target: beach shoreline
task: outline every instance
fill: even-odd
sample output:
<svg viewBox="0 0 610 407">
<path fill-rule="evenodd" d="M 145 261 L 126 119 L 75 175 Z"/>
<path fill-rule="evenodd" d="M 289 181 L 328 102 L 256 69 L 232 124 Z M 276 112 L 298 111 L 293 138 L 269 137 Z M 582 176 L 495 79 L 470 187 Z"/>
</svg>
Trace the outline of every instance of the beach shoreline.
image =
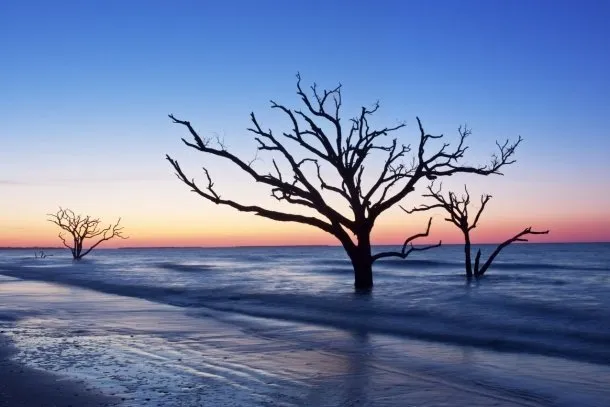
<svg viewBox="0 0 610 407">
<path fill-rule="evenodd" d="M 177 307 L 49 283 L 13 280 L 0 284 L 0 300 L 10 306 L 0 312 L 10 318 L 15 315 L 15 323 L 4 320 L 1 330 L 6 330 L 2 342 L 2 381 L 0 407 L 97 406 L 188 406 L 203 405 L 226 406 L 330 406 L 341 405 L 366 406 L 416 406 L 457 405 L 487 406 L 491 403 L 506 407 L 516 405 L 539 407 L 537 403 L 516 403 L 506 396 L 482 389 L 448 383 L 443 379 L 410 369 L 393 370 L 384 360 L 377 360 L 366 354 L 372 350 L 369 336 L 316 327 L 269 322 L 284 333 L 279 337 L 252 335 L 248 326 L 253 320 L 226 313 L 224 318 L 189 315 Z M 318 345 L 319 341 L 332 344 L 331 349 Z M 14 339 L 18 349 L 11 347 Z"/>
<path fill-rule="evenodd" d="M 445 273 L 446 263 L 425 263 L 424 271 L 412 271 L 408 284 L 423 291 L 401 300 L 404 291 L 395 291 L 410 270 L 393 271 L 393 263 L 379 268 L 380 284 L 370 298 L 355 296 L 342 284 L 343 274 L 334 271 L 341 261 L 322 249 L 311 249 L 326 263 L 312 262 L 309 251 L 303 251 L 303 265 L 295 264 L 294 249 L 282 249 L 268 256 L 249 248 L 239 261 L 211 251 L 188 258 L 181 251 L 158 254 L 148 251 L 130 253 L 102 252 L 79 265 L 59 256 L 41 261 L 6 255 L 0 266 L 0 330 L 5 330 L 3 371 L 10 389 L 2 395 L 1 407 L 51 405 L 96 406 L 272 406 L 412 406 L 423 407 L 454 406 L 605 407 L 610 394 L 605 385 L 610 379 L 604 348 L 595 352 L 601 359 L 592 364 L 567 354 L 546 355 L 522 349 L 502 353 L 489 347 L 418 339 L 414 334 L 385 334 L 382 324 L 421 330 L 436 328 L 451 335 L 458 328 L 474 329 L 472 325 L 460 326 L 457 313 L 440 314 L 448 307 L 433 309 L 412 301 L 435 293 L 434 302 L 448 301 L 443 293 L 451 294 L 451 305 L 466 307 L 487 298 L 489 291 L 495 297 L 503 285 L 515 286 L 505 275 L 523 276 L 530 266 L 496 271 L 499 277 L 477 287 L 463 287 L 458 280 L 434 282 L 435 273 Z M 520 324 L 534 334 L 519 343 L 536 345 L 536 332 L 547 333 L 546 342 L 560 350 L 586 339 L 572 339 L 570 343 L 549 343 L 554 337 L 536 318 L 536 328 Z M 518 319 L 512 318 L 507 325 L 488 325 L 488 330 L 471 332 L 501 338 Z M 505 303 L 487 302 L 488 318 L 510 317 Z M 269 293 L 258 281 L 271 274 L 281 291 Z M 551 292 L 574 291 L 574 284 L 557 285 L 549 277 Z M 307 294 L 297 290 L 299 278 L 320 290 Z M 566 278 L 572 271 L 568 266 L 552 271 L 553 279 Z M 43 399 L 27 399 L 45 391 L 51 394 Z M 515 315 L 522 318 L 533 310 L 529 307 Z M 541 272 L 536 270 L 536 289 L 540 287 Z M 554 313 L 551 328 L 561 328 Z M 476 320 L 479 330 L 486 320 Z M 602 336 L 591 336 L 588 345 Z M 323 284 L 336 284 L 328 291 Z M 251 265 L 258 258 L 260 266 Z"/>
<path fill-rule="evenodd" d="M 4 335 L 4 330 L 0 330 L 0 368 L 0 407 L 75 407 L 79 406 L 98 407 L 107 407 L 119 405 L 120 399 L 104 394 L 87 383 L 73 380 L 45 371 L 30 367 L 12 358 L 16 351 L 10 339 Z"/>
</svg>

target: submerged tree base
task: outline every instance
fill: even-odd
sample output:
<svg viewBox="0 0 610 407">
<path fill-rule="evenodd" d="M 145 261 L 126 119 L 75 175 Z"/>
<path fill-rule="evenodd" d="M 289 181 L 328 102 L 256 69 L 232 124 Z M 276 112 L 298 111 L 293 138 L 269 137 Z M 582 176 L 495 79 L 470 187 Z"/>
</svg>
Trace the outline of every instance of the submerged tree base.
<svg viewBox="0 0 610 407">
<path fill-rule="evenodd" d="M 354 283 L 354 287 L 357 292 L 369 292 L 372 290 L 373 286 L 372 273 L 370 279 L 360 280 L 356 279 Z"/>
</svg>

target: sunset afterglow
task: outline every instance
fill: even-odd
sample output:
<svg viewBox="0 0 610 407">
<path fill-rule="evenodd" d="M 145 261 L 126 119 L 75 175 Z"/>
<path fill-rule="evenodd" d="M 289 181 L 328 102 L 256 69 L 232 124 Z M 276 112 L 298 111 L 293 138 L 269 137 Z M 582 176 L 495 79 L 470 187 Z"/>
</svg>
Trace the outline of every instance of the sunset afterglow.
<svg viewBox="0 0 610 407">
<path fill-rule="evenodd" d="M 454 177 L 443 184 L 458 191 L 467 183 L 476 203 L 479 194 L 490 193 L 494 196 L 473 236 L 477 242 L 498 242 L 528 226 L 552 230 L 548 236 L 531 237 L 534 242 L 610 241 L 608 102 L 610 62 L 603 38 L 610 36 L 605 22 L 568 2 L 541 2 L 523 14 L 516 2 L 477 2 L 477 13 L 462 11 L 460 1 L 441 7 L 425 2 L 394 2 L 384 8 L 342 6 L 339 2 L 243 2 L 239 7 L 213 2 L 190 2 L 172 11 L 162 2 L 147 2 L 143 11 L 136 2 L 80 3 L 71 6 L 52 3 L 4 2 L 0 7 L 0 35 L 5 38 L 0 83 L 0 246 L 58 246 L 57 231 L 44 215 L 62 206 L 112 222 L 120 217 L 130 240 L 109 242 L 105 247 L 139 246 L 335 245 L 337 239 L 309 226 L 275 222 L 215 205 L 198 197 L 176 179 L 164 156 L 168 153 L 182 162 L 201 183 L 205 181 L 201 166 L 208 167 L 221 194 L 244 203 L 275 204 L 267 189 L 244 178 L 234 166 L 187 149 L 179 139 L 189 135 L 166 117 L 169 112 L 192 122 L 204 137 L 218 135 L 239 156 L 253 159 L 257 145 L 248 131 L 250 113 L 254 111 L 264 127 L 279 133 L 291 130 L 286 118 L 269 108 L 270 99 L 298 108 L 300 102 L 295 93 L 295 73 L 300 72 L 306 85 L 316 82 L 323 87 L 343 86 L 345 121 L 358 114 L 359 107 L 381 101 L 374 123 L 382 127 L 404 121 L 408 126 L 397 134 L 403 143 L 417 143 L 418 132 L 415 117 L 419 115 L 430 134 L 442 134 L 455 143 L 458 125 L 466 123 L 472 128 L 466 162 L 486 163 L 498 140 L 525 138 L 516 154 L 517 163 L 504 169 L 504 176 Z M 396 207 L 378 220 L 373 236 L 375 244 L 400 244 L 405 236 L 425 230 L 426 214 L 408 215 Z M 461 238 L 440 212 L 433 212 L 432 234 L 425 241 L 460 242 Z M 422 186 L 400 204 L 411 207 L 422 202 Z M 318 28 L 295 25 L 289 15 L 298 15 Z M 270 155 L 255 163 L 261 171 L 271 168 Z M 485 26 L 489 35 L 481 38 L 473 27 Z M 579 30 L 573 21 L 587 21 L 588 31 Z M 322 21 L 314 4 L 329 13 Z"/>
</svg>

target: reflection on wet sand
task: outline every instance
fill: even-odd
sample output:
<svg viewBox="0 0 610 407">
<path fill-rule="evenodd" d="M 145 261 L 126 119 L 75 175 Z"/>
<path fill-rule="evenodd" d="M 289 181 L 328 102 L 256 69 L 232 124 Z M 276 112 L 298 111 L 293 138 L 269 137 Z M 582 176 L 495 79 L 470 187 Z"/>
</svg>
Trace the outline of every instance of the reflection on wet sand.
<svg viewBox="0 0 610 407">
<path fill-rule="evenodd" d="M 500 389 L 478 387 L 466 380 L 459 380 L 447 366 L 453 364 L 470 365 L 476 358 L 463 348 L 442 348 L 432 344 L 376 335 L 364 330 L 337 329 L 300 323 L 252 317 L 200 308 L 185 309 L 143 300 L 36 282 L 9 281 L 0 284 L 0 303 L 22 317 L 19 321 L 2 323 L 3 330 L 12 337 L 19 349 L 18 360 L 40 368 L 95 383 L 104 392 L 121 398 L 125 406 L 163 405 L 167 406 L 196 405 L 373 406 L 437 406 L 466 405 L 477 406 L 546 405 L 546 400 L 510 395 Z M 434 362 L 434 355 L 445 363 L 443 369 L 432 369 L 418 361 Z"/>
</svg>

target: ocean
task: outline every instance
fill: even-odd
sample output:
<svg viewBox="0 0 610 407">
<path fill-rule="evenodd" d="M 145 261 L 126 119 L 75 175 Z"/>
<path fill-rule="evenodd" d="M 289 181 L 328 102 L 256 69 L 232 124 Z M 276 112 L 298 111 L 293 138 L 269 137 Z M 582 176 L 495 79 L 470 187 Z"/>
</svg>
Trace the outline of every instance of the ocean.
<svg viewBox="0 0 610 407">
<path fill-rule="evenodd" d="M 462 245 L 449 245 L 412 255 L 409 259 L 377 261 L 374 266 L 375 286 L 371 295 L 355 294 L 349 260 L 340 247 L 290 247 L 98 249 L 80 262 L 73 262 L 67 250 L 46 250 L 47 258 L 34 258 L 34 250 L 0 250 L 0 274 L 6 276 L 6 283 L 44 282 L 65 288 L 67 296 L 74 287 L 135 302 L 128 304 L 158 303 L 189 316 L 188 333 L 178 324 L 170 330 L 147 327 L 148 336 L 138 346 L 123 344 L 123 352 L 157 347 L 160 354 L 187 352 L 203 357 L 192 336 L 198 319 L 223 324 L 227 339 L 244 345 L 234 352 L 243 354 L 250 345 L 237 339 L 246 337 L 292 344 L 294 350 L 307 350 L 376 362 L 390 379 L 374 384 L 374 374 L 359 372 L 370 379 L 358 393 L 338 401 L 336 391 L 324 388 L 329 393 L 314 403 L 304 388 L 324 374 L 324 368 L 284 372 L 270 396 L 267 382 L 254 385 L 243 374 L 218 377 L 244 392 L 241 405 L 476 405 L 475 398 L 487 395 L 501 405 L 610 406 L 610 243 L 586 244 L 515 244 L 505 249 L 482 280 L 469 282 L 464 278 Z M 83 377 L 95 377 L 95 373 L 76 363 L 61 365 L 59 354 L 39 351 L 59 336 L 69 336 L 59 319 L 74 321 L 76 335 L 93 349 L 106 346 L 86 338 L 89 325 L 78 321 L 77 307 L 45 311 L 25 302 L 12 303 L 7 293 L 0 300 L 28 322 L 10 332 L 24 362 Z M 439 393 L 419 394 L 401 404 L 396 388 L 401 372 L 441 383 L 434 386 L 466 392 L 444 404 L 435 399 Z M 267 354 L 262 360 L 242 359 L 243 364 L 270 374 L 282 365 Z M 164 405 L 197 405 L 181 390 L 181 397 Z M 101 299 L 87 317 L 104 319 Z M 346 387 L 346 381 L 349 373 L 332 376 Z M 104 386 L 115 389 L 122 386 L 107 378 Z M 482 244 L 483 259 L 494 247 Z M 121 329 L 128 329 L 136 319 L 125 320 Z M 154 356 L 134 356 L 154 363 Z M 81 291 L 74 298 L 87 298 Z M 163 325 L 163 316 L 154 324 Z M 161 374 L 153 369 L 147 375 Z"/>
</svg>

